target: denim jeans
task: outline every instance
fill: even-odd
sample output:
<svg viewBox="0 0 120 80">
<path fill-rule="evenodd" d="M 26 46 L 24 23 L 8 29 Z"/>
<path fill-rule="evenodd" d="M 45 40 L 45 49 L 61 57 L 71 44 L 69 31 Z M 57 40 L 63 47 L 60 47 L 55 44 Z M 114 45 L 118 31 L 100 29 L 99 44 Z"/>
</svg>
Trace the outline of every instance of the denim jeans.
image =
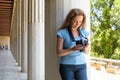
<svg viewBox="0 0 120 80">
<path fill-rule="evenodd" d="M 60 73 L 62 80 L 87 80 L 87 73 L 86 68 L 86 64 L 78 65 L 70 65 L 60 64 Z"/>
</svg>

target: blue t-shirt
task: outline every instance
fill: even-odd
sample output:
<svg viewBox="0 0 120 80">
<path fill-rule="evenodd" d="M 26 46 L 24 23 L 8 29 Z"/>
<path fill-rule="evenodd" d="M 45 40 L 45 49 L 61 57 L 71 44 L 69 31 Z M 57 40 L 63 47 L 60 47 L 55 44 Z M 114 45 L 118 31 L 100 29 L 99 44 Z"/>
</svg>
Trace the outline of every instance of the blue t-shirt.
<svg viewBox="0 0 120 80">
<path fill-rule="evenodd" d="M 84 64 L 86 63 L 85 56 L 84 52 L 82 51 L 81 53 L 78 49 L 78 51 L 74 51 L 71 53 L 67 55 L 63 56 L 61 56 L 60 63 L 61 64 L 77 65 Z M 57 36 L 61 37 L 64 41 L 63 45 L 63 49 L 66 49 L 71 48 L 76 45 L 76 42 L 72 40 L 67 29 L 65 28 L 66 29 L 62 29 L 57 32 Z M 88 37 L 89 36 L 89 32 L 88 32 L 84 29 L 80 28 L 80 31 L 82 35 L 81 35 L 78 37 L 73 38 L 76 40 L 79 40 L 85 37 Z"/>
</svg>

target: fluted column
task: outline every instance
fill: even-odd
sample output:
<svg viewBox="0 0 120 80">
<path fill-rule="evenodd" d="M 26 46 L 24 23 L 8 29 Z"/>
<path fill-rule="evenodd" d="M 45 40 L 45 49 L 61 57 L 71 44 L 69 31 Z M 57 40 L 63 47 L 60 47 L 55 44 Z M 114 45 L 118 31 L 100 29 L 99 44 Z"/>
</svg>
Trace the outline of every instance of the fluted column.
<svg viewBox="0 0 120 80">
<path fill-rule="evenodd" d="M 45 75 L 46 80 L 62 80 L 60 79 L 59 70 L 59 58 L 56 51 L 56 42 L 57 36 L 56 38 L 56 33 L 58 29 L 61 25 L 63 21 L 66 16 L 67 12 L 71 9 L 71 0 L 46 0 L 45 5 L 45 13 L 46 11 L 45 16 L 45 43 L 46 43 L 45 47 L 46 45 L 45 50 L 45 55 L 46 53 L 45 58 L 46 63 L 45 66 L 46 64 L 45 68 L 45 72 L 46 76 Z"/>
<path fill-rule="evenodd" d="M 18 19 L 18 15 L 19 17 L 18 10 L 18 2 L 16 0 L 14 4 L 16 4 L 16 28 L 17 34 L 16 32 L 17 37 L 16 35 L 17 39 L 17 45 L 16 49 L 17 47 L 16 51 L 17 49 L 16 57 L 16 61 L 18 64 L 19 60 L 19 54 L 18 56 L 19 52 L 19 31 L 18 22 L 19 24 Z"/>
<path fill-rule="evenodd" d="M 17 27 L 18 33 L 18 66 L 21 66 L 21 0 L 17 0 L 16 5 L 17 3 L 17 21 L 18 19 L 17 23 L 18 21 L 17 25 L 18 29 Z"/>
<path fill-rule="evenodd" d="M 45 45 L 44 40 L 45 33 L 44 32 L 44 0 L 29 0 L 29 18 L 28 33 L 28 80 L 45 80 L 45 61 L 44 56 L 45 54 L 44 49 Z"/>
<path fill-rule="evenodd" d="M 13 28 L 14 32 L 13 30 L 14 33 L 12 34 L 14 37 L 14 42 L 13 40 L 14 44 L 13 42 L 14 46 L 14 57 L 16 62 L 17 58 L 17 30 L 16 32 L 17 26 L 16 28 L 17 24 L 16 11 L 14 14 L 14 30 Z"/>
<path fill-rule="evenodd" d="M 27 41 L 27 35 L 28 29 L 27 31 L 28 27 L 28 4 L 27 0 L 22 0 L 21 3 L 22 1 L 21 8 L 22 8 L 21 13 L 21 71 L 23 72 L 27 72 L 27 49 L 28 51 L 27 44 L 28 46 Z"/>
<path fill-rule="evenodd" d="M 16 1 L 14 1 L 14 5 L 13 16 L 13 22 L 15 23 L 14 27 L 15 31 L 13 34 L 16 34 L 15 37 L 15 42 L 14 40 L 15 44 L 14 48 L 15 50 L 15 59 L 17 63 L 18 61 L 18 24 L 17 26 L 18 21 L 17 17 L 18 13 L 17 15 L 17 10 Z M 15 33 L 15 32 L 16 32 L 17 33 Z"/>
<path fill-rule="evenodd" d="M 46 79 L 44 80 L 60 80 L 59 71 L 58 73 L 59 69 L 58 62 L 58 57 L 56 51 L 56 38 L 57 24 L 56 26 L 57 22 L 57 17 L 59 17 L 59 21 L 62 17 L 63 16 L 58 16 L 57 9 L 58 11 L 60 10 L 61 12 L 59 14 L 63 15 L 63 7 L 64 7 L 62 3 L 60 3 L 64 1 L 63 0 L 59 0 L 59 1 L 58 3 L 62 5 L 59 7 L 57 5 L 57 0 L 46 0 L 45 5 L 45 55 L 46 53 L 45 58 L 45 66 L 46 64 L 45 69 L 45 75 L 46 73 L 45 77 Z"/>
</svg>

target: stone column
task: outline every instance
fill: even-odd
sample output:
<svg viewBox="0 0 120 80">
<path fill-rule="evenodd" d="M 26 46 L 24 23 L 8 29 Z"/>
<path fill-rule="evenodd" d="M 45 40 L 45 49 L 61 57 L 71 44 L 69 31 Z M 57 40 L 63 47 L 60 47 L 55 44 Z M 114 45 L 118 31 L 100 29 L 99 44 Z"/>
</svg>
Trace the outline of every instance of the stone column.
<svg viewBox="0 0 120 80">
<path fill-rule="evenodd" d="M 10 35 L 10 41 L 11 47 L 11 51 L 15 59 L 16 62 L 17 59 L 17 52 L 18 48 L 17 47 L 17 29 L 16 31 L 17 27 L 16 28 L 17 24 L 17 14 L 16 9 L 17 11 L 16 6 L 16 1 L 14 1 L 14 3 L 13 8 L 14 8 L 12 13 L 12 15 L 13 13 L 11 22 Z"/>
<path fill-rule="evenodd" d="M 16 4 L 17 4 L 15 0 L 14 3 L 14 8 L 12 17 L 13 17 L 12 23 L 16 24 L 14 26 L 14 28 L 11 28 L 16 30 L 12 32 L 14 33 L 12 34 L 15 34 L 15 42 L 14 40 L 15 44 L 14 48 L 15 50 L 15 59 L 17 63 L 18 61 L 18 52 L 19 54 L 18 49 L 18 21 L 17 17 L 18 15 L 17 8 Z"/>
<path fill-rule="evenodd" d="M 18 24 L 17 22 L 18 32 L 18 66 L 21 66 L 21 0 L 17 0 L 16 4 L 17 2 L 17 19 L 18 21 L 17 20 Z"/>
<path fill-rule="evenodd" d="M 45 37 L 44 28 L 44 0 L 29 0 L 29 18 L 28 33 L 28 80 L 45 80 L 45 60 L 44 58 L 45 52 L 44 48 L 45 50 L 45 46 L 44 39 L 45 41 L 44 35 Z"/>
<path fill-rule="evenodd" d="M 18 10 L 18 2 L 16 0 L 14 4 L 16 4 L 16 27 L 17 35 L 16 33 L 17 37 L 16 35 L 17 39 L 17 48 L 16 46 L 17 50 L 16 57 L 16 61 L 18 64 L 19 60 L 19 55 L 18 57 L 19 51 L 19 31 L 18 22 L 19 24 L 18 19 L 18 15 L 19 17 Z"/>
<path fill-rule="evenodd" d="M 62 15 L 63 10 L 62 9 L 64 6 L 62 4 L 63 0 L 58 0 L 59 1 L 58 3 L 62 5 L 60 7 L 57 6 L 57 0 L 47 0 L 45 2 L 45 66 L 46 64 L 45 69 L 45 74 L 46 74 L 45 76 L 46 80 L 60 80 L 59 71 L 58 73 L 59 69 L 58 62 L 58 57 L 56 51 L 56 38 L 57 24 L 56 26 L 57 22 L 57 17 L 59 17 L 59 21 L 62 17 L 63 16 L 59 16 L 56 14 L 58 14 L 57 10 L 60 11 L 58 10 L 62 11 L 59 13 Z"/>
<path fill-rule="evenodd" d="M 21 8 L 22 8 L 21 13 L 21 71 L 23 72 L 27 72 L 27 49 L 28 51 L 27 44 L 28 46 L 27 41 L 27 35 L 28 29 L 27 31 L 28 25 L 28 4 L 27 0 L 22 0 L 21 3 L 22 1 Z"/>
<path fill-rule="evenodd" d="M 59 70 L 59 58 L 56 51 L 56 42 L 57 36 L 56 38 L 56 33 L 58 29 L 62 24 L 63 21 L 66 16 L 67 12 L 69 11 L 71 7 L 70 2 L 71 4 L 71 0 L 46 0 L 45 5 L 45 43 L 46 43 L 45 47 L 46 45 L 45 50 L 45 62 L 46 60 L 45 65 L 46 65 L 45 68 L 45 74 L 46 74 L 45 76 L 46 80 L 62 80 L 60 79 Z"/>
</svg>

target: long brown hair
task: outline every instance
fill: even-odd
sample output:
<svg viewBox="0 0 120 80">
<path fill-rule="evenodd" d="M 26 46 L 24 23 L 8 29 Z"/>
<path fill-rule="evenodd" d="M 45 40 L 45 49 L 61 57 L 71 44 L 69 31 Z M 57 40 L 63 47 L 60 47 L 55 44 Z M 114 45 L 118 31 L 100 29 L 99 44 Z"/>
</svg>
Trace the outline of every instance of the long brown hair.
<svg viewBox="0 0 120 80">
<path fill-rule="evenodd" d="M 73 8 L 75 9 L 71 9 L 69 13 L 67 15 L 61 27 L 59 28 L 62 29 L 67 28 L 71 28 L 71 23 L 73 19 L 77 16 L 83 15 L 81 16 L 83 16 L 83 20 L 81 25 L 83 29 L 84 27 L 85 29 L 86 17 L 86 16 L 82 10 L 77 8 Z"/>
</svg>

